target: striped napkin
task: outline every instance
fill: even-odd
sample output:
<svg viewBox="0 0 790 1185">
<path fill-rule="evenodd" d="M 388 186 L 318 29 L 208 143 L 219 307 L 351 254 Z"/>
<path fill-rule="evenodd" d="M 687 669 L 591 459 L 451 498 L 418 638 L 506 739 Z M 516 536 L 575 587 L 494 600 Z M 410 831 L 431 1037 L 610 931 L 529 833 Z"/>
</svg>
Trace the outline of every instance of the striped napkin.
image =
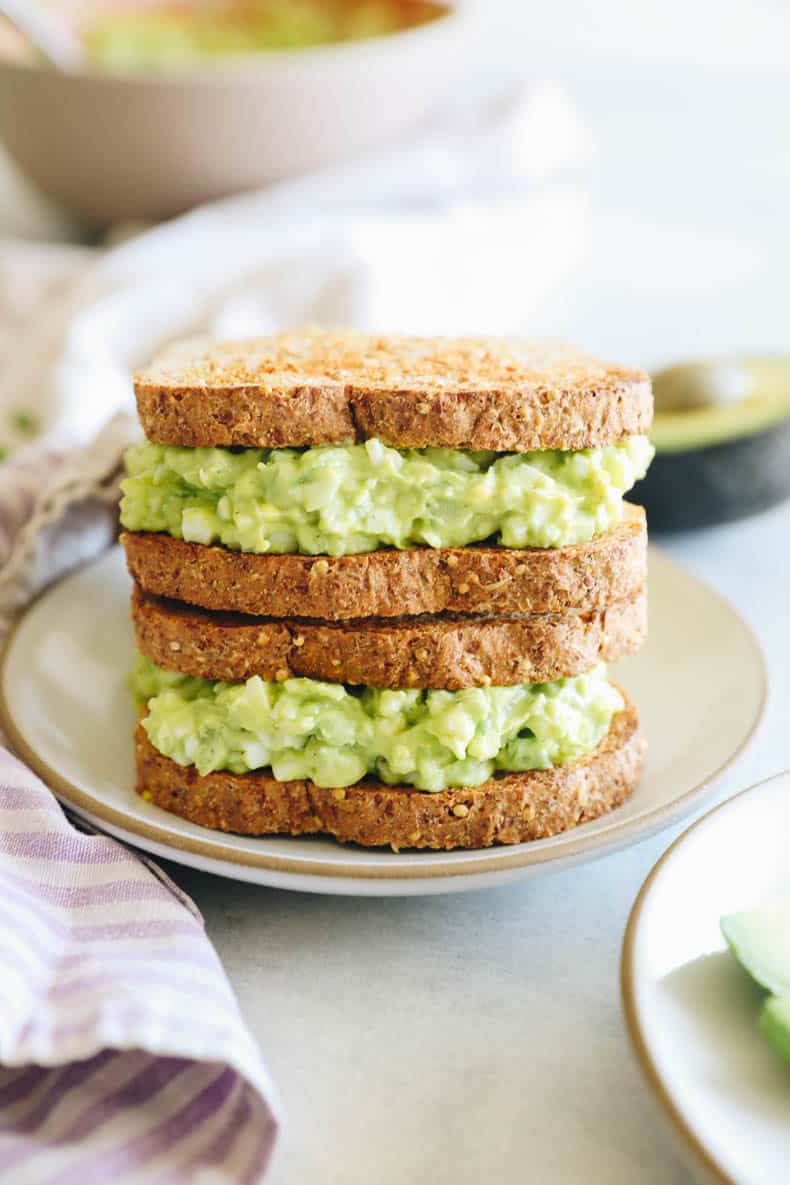
<svg viewBox="0 0 790 1185">
<path fill-rule="evenodd" d="M 268 1162 L 279 1118 L 275 1091 L 194 904 L 154 865 L 110 838 L 82 830 L 66 817 L 48 788 L 8 751 L 0 747 L 0 1183 L 11 1185 L 233 1185 L 260 1181 Z M 120 452 L 130 433 L 128 421 L 115 420 L 96 443 L 76 454 L 34 453 L 2 467 L 0 490 L 0 633 L 12 612 L 57 572 L 105 546 L 113 539 Z"/>
</svg>

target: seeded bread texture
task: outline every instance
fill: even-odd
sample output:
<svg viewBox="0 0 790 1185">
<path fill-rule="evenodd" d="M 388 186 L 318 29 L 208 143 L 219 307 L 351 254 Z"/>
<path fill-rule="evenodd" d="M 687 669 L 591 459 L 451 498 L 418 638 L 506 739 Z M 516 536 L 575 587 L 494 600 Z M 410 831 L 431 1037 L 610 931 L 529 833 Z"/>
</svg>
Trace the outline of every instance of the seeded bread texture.
<svg viewBox="0 0 790 1185">
<path fill-rule="evenodd" d="M 473 849 L 545 838 L 591 820 L 621 805 L 633 791 L 642 768 L 645 745 L 639 734 L 637 711 L 629 701 L 625 710 L 615 715 L 609 732 L 593 753 L 580 760 L 547 770 L 502 775 L 475 788 L 451 789 L 434 794 L 367 781 L 344 789 L 319 788 L 307 780 L 280 782 L 262 772 L 239 775 L 217 772 L 202 777 L 195 767 L 182 767 L 155 751 L 141 725 L 136 731 L 137 791 L 149 802 L 207 828 L 252 835 L 277 834 L 293 835 L 326 834 L 367 847 L 388 846 L 394 848 Z"/>
<path fill-rule="evenodd" d="M 443 447 L 505 451 L 598 448 L 650 430 L 653 397 L 647 374 L 608 364 L 564 344 L 541 341 L 523 342 L 489 339 L 429 339 L 306 330 L 258 340 L 218 343 L 201 338 L 172 345 L 134 378 L 138 412 L 146 436 L 157 443 L 190 446 L 298 447 L 380 438 L 396 447 Z"/>
<path fill-rule="evenodd" d="M 646 584 L 647 535 L 643 508 L 626 505 L 624 519 L 616 528 L 585 543 L 554 549 L 518 549 L 490 548 L 383 550 L 339 557 L 249 554 L 178 540 L 161 533 L 128 532 L 121 535 L 130 574 L 145 592 L 209 609 L 280 618 L 303 617 L 334 621 L 372 617 L 399 617 L 439 613 L 481 614 L 550 613 L 600 608 L 633 595 Z"/>
<path fill-rule="evenodd" d="M 637 652 L 647 632 L 647 600 L 644 591 L 599 610 L 506 617 L 444 615 L 389 619 L 364 619 L 337 624 L 312 620 L 273 620 L 205 610 L 150 596 L 136 586 L 132 598 L 132 614 L 138 649 L 161 668 L 212 680 L 243 681 L 254 675 L 273 682 L 298 677 L 385 688 L 427 688 L 457 690 L 465 687 L 548 682 L 587 671 L 599 662 L 612 662 Z"/>
</svg>

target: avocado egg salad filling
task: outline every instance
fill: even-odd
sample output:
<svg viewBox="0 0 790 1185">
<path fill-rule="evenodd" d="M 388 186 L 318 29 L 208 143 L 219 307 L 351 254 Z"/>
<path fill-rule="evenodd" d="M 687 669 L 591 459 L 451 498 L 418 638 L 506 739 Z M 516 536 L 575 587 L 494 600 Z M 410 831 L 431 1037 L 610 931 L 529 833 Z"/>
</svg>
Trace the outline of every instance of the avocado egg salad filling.
<svg viewBox="0 0 790 1185">
<path fill-rule="evenodd" d="M 146 442 L 127 451 L 120 520 L 127 530 L 164 532 L 175 538 L 257 554 L 299 553 L 338 556 L 391 547 L 460 547 L 490 539 L 506 548 L 561 547 L 583 542 L 614 527 L 623 517 L 623 495 L 645 474 L 655 451 L 646 437 L 634 436 L 605 448 L 575 451 L 539 450 L 516 454 L 436 448 L 398 450 L 372 438 L 364 443 L 276 449 L 191 448 Z"/>
<path fill-rule="evenodd" d="M 497 772 L 545 769 L 577 759 L 593 751 L 609 730 L 613 716 L 625 706 L 620 692 L 609 681 L 603 664 L 587 673 L 544 684 L 470 688 L 459 690 L 386 690 L 329 683 L 304 677 L 268 683 L 256 675 L 241 683 L 216 682 L 163 670 L 138 653 L 130 682 L 137 704 L 148 712 L 141 723 L 155 749 L 181 766 L 194 765 L 202 776 L 219 769 L 238 774 L 269 768 L 277 781 L 307 779 L 320 787 L 348 787 L 369 774 L 388 784 L 411 786 L 426 792 L 481 785 Z"/>
</svg>

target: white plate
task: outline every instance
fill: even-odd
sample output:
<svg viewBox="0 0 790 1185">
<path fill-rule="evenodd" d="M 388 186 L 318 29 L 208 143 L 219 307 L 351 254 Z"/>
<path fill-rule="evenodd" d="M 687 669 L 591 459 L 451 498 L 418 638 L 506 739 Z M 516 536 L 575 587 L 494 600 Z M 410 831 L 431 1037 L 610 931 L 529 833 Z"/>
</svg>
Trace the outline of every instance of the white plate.
<svg viewBox="0 0 790 1185">
<path fill-rule="evenodd" d="M 790 771 L 751 788 L 710 812 L 681 836 L 654 868 L 634 906 L 625 938 L 622 967 L 624 1004 L 631 1037 L 647 1077 L 704 1181 L 728 1185 L 786 1185 L 790 1177 L 790 1067 L 775 1054 L 756 1028 L 759 1004 L 764 995 L 726 949 L 719 927 L 720 917 L 790 893 Z"/>
<path fill-rule="evenodd" d="M 16 747 L 67 804 L 108 831 L 154 853 L 213 872 L 275 886 L 308 891 L 380 895 L 430 893 L 489 885 L 523 874 L 551 871 L 636 841 L 694 810 L 716 777 L 749 739 L 762 713 L 766 690 L 765 668 L 757 643 L 734 609 L 659 552 L 651 555 L 650 641 L 638 657 L 627 661 L 617 674 L 637 701 L 650 747 L 646 773 L 631 801 L 608 816 L 546 841 L 470 852 L 394 852 L 344 847 L 327 838 L 250 838 L 207 831 L 143 801 L 133 792 L 132 709 L 124 682 L 133 651 L 128 609 L 130 585 L 120 550 L 116 549 L 53 587 L 29 609 L 13 632 L 0 673 L 3 724 Z"/>
</svg>

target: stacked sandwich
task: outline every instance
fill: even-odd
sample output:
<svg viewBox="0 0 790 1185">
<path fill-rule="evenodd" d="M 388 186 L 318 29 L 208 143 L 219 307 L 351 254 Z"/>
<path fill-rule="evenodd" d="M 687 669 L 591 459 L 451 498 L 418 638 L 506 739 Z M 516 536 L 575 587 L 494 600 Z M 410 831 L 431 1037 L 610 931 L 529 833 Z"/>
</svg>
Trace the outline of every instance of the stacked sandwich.
<svg viewBox="0 0 790 1185">
<path fill-rule="evenodd" d="M 622 499 L 650 462 L 651 385 L 644 374 L 603 364 L 569 348 L 539 343 L 404 338 L 307 331 L 247 343 L 180 343 L 135 378 L 137 405 L 147 441 L 129 451 L 121 514 L 128 565 L 135 582 L 132 610 L 139 653 L 131 682 L 142 716 L 136 733 L 138 790 L 147 800 L 205 826 L 248 834 L 328 833 L 343 841 L 394 847 L 473 848 L 549 836 L 618 806 L 635 787 L 643 757 L 636 707 L 607 676 L 605 663 L 636 652 L 646 631 L 646 532 L 643 512 Z"/>
</svg>

